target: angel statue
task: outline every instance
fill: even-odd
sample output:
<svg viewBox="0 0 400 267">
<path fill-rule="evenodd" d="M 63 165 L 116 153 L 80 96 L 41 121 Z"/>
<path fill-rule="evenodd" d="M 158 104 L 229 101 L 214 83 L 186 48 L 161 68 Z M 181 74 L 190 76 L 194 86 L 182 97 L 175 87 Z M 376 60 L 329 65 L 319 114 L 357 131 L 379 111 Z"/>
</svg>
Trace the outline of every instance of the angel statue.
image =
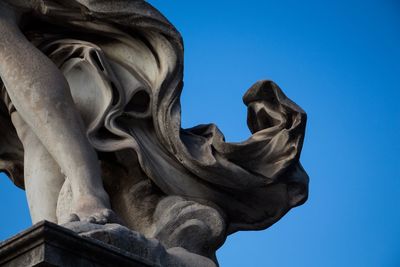
<svg viewBox="0 0 400 267">
<path fill-rule="evenodd" d="M 225 142 L 224 136 L 214 124 L 202 125 L 187 129 L 181 129 L 180 95 L 183 85 L 183 42 L 181 36 L 172 24 L 151 5 L 141 0 L 0 0 L 0 170 L 4 171 L 16 185 L 25 190 L 33 223 L 45 220 L 62 225 L 82 235 L 115 227 L 140 234 L 146 242 L 157 242 L 171 255 L 178 250 L 192 256 L 202 257 L 204 266 L 217 266 L 215 252 L 224 242 L 228 235 L 241 230 L 260 230 L 271 226 L 292 208 L 305 203 L 308 193 L 308 177 L 299 161 L 306 124 L 306 113 L 285 95 L 273 81 L 261 81 L 252 86 L 242 98 L 248 109 L 248 126 L 253 135 L 241 143 Z M 181 259 L 181 263 L 173 266 L 196 266 Z"/>
</svg>

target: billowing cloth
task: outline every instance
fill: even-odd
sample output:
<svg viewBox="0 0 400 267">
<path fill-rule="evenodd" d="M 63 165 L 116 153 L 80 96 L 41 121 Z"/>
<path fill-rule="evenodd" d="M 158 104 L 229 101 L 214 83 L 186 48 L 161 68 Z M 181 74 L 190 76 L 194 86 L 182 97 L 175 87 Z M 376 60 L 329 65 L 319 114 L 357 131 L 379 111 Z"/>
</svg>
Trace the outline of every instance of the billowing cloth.
<svg viewBox="0 0 400 267">
<path fill-rule="evenodd" d="M 306 200 L 308 192 L 308 178 L 299 161 L 305 131 L 306 117 L 304 111 L 286 97 L 276 84 L 270 81 L 257 82 L 246 94 L 243 99 L 248 108 L 248 125 L 253 135 L 246 141 L 239 143 L 226 143 L 223 135 L 215 125 L 202 125 L 189 129 L 181 129 L 181 117 L 180 96 L 183 84 L 183 46 L 180 34 L 161 14 L 144 1 L 86 1 L 82 0 L 68 1 L 37 1 L 29 7 L 34 9 L 28 18 L 37 23 L 27 24 L 23 31 L 60 69 L 68 81 L 77 107 L 87 127 L 87 136 L 97 151 L 113 153 L 125 149 L 133 149 L 137 154 L 141 169 L 166 195 L 177 195 L 216 207 L 227 218 L 229 234 L 239 230 L 264 229 L 274 223 L 291 208 L 301 204 Z M 4 137 L 16 134 L 9 122 L 7 109 L 3 107 L 0 111 L 0 147 L 8 147 L 0 152 L 0 167 L 6 170 L 22 186 L 21 153 L 13 153 L 15 168 L 4 168 L 9 151 L 21 151 L 21 145 L 10 144 Z"/>
</svg>

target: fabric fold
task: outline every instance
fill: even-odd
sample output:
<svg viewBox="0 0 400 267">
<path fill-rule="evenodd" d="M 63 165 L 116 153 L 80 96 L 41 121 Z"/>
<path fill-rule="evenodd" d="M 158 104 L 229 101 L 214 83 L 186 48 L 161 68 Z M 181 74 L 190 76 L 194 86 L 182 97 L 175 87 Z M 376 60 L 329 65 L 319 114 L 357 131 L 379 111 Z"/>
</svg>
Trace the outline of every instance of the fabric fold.
<svg viewBox="0 0 400 267">
<path fill-rule="evenodd" d="M 80 0 L 64 2 L 45 0 L 30 15 L 30 20 L 39 20 L 51 26 L 46 29 L 31 27 L 25 28 L 27 36 L 33 36 L 32 40 L 59 68 L 68 80 L 74 100 L 87 126 L 87 136 L 96 151 L 114 153 L 124 149 L 134 150 L 138 156 L 140 167 L 161 191 L 168 195 L 177 195 L 216 207 L 227 217 L 229 234 L 239 230 L 263 229 L 273 224 L 291 208 L 301 204 L 308 198 L 308 177 L 299 162 L 306 125 L 306 113 L 283 94 L 277 85 L 270 81 L 260 81 L 249 89 L 242 99 L 248 108 L 248 125 L 252 135 L 245 142 L 235 143 L 225 142 L 224 136 L 216 125 L 202 125 L 182 130 L 180 100 L 183 76 L 183 43 L 179 32 L 156 10 L 145 1 L 95 1 L 95 5 L 88 1 Z M 16 135 L 9 121 L 9 112 L 3 108 L 0 112 L 0 168 L 5 169 L 18 185 L 22 186 L 23 176 L 19 167 L 5 168 L 10 161 L 9 152 L 17 157 L 11 158 L 12 166 L 22 166 L 22 145 L 14 143 Z M 71 18 L 61 29 L 58 20 L 64 16 Z M 13 145 L 5 144 L 11 137 Z"/>
</svg>

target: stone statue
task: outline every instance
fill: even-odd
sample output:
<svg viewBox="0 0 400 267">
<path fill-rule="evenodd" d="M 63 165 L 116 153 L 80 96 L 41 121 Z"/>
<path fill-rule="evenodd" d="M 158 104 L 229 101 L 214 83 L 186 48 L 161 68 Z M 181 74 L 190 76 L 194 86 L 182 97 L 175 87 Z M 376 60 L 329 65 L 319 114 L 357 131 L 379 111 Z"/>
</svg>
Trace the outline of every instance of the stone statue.
<svg viewBox="0 0 400 267">
<path fill-rule="evenodd" d="M 0 94 L 0 169 L 6 172 L 16 185 L 26 190 L 31 215 L 33 223 L 45 220 L 63 225 L 81 234 L 99 239 L 127 249 L 126 242 L 141 242 L 146 247 L 157 247 L 151 257 L 160 257 L 160 249 L 173 258 L 174 266 L 197 266 L 193 262 L 201 262 L 200 266 L 216 266 L 215 251 L 224 243 L 226 236 L 240 230 L 260 230 L 271 226 L 292 208 L 306 202 L 308 191 L 308 177 L 299 162 L 306 122 L 306 113 L 285 96 L 276 84 L 270 81 L 259 81 L 249 89 L 243 99 L 248 108 L 248 125 L 253 135 L 243 143 L 226 143 L 223 135 L 215 125 L 204 125 L 182 130 L 180 123 L 180 95 L 183 85 L 183 43 L 179 33 L 169 21 L 147 2 L 139 0 L 0 0 L 0 75 L 2 83 Z M 169 261 L 159 258 L 161 264 Z"/>
</svg>

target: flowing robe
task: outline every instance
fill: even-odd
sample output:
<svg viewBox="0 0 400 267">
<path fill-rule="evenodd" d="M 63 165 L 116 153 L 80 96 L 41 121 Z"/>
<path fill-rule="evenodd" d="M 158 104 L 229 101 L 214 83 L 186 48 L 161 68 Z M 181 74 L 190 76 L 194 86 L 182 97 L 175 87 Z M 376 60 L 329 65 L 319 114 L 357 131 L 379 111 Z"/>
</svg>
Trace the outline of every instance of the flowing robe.
<svg viewBox="0 0 400 267">
<path fill-rule="evenodd" d="M 304 203 L 308 194 L 308 177 L 299 162 L 305 131 L 306 115 L 303 110 L 285 96 L 276 84 L 270 81 L 260 81 L 248 90 L 243 99 L 248 108 L 248 126 L 253 135 L 241 143 L 226 143 L 223 135 L 215 125 L 202 125 L 189 129 L 181 129 L 181 117 L 180 96 L 183 85 L 183 44 L 180 34 L 158 11 L 144 1 L 64 1 L 31 1 L 39 4 L 26 4 L 32 11 L 26 15 L 26 22 L 22 29 L 26 36 L 54 62 L 67 79 L 76 105 L 86 125 L 89 141 L 98 152 L 114 153 L 128 149 L 136 152 L 139 167 L 154 184 L 166 195 L 176 195 L 215 207 L 224 215 L 228 224 L 228 234 L 240 230 L 254 230 L 268 227 L 278 220 L 291 208 Z M 16 112 L 3 87 L 1 92 L 3 101 L 0 105 L 0 166 L 18 186 L 23 187 L 23 148 L 10 121 L 10 112 Z"/>
</svg>

